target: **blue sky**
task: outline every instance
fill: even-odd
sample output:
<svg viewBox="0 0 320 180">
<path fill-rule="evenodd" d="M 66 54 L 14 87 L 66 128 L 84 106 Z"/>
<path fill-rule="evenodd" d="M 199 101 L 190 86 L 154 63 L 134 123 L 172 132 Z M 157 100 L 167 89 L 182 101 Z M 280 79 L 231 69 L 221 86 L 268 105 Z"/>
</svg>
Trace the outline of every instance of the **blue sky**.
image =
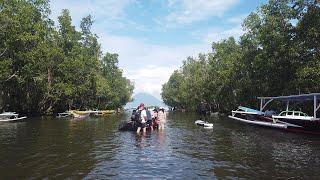
<svg viewBox="0 0 320 180">
<path fill-rule="evenodd" d="M 160 99 L 161 87 L 168 79 L 173 71 L 181 66 L 183 60 L 190 56 L 197 56 L 198 53 L 205 53 L 211 51 L 211 43 L 231 36 L 238 37 L 243 33 L 241 26 L 242 21 L 250 12 L 255 11 L 257 7 L 267 2 L 266 0 L 156 0 L 52 0 L 50 4 L 52 12 L 51 17 L 56 21 L 62 9 L 69 9 L 73 20 L 73 24 L 79 27 L 81 18 L 91 14 L 95 22 L 91 30 L 99 36 L 103 52 L 119 53 L 119 66 L 123 69 L 124 75 L 134 82 L 135 86 L 134 93 L 143 92 L 149 93 Z"/>
</svg>

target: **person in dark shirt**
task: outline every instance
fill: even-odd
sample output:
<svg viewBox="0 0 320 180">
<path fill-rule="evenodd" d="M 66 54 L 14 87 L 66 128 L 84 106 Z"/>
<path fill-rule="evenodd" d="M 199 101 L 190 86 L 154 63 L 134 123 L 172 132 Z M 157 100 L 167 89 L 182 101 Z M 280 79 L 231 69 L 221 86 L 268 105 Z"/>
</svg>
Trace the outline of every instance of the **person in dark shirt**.
<svg viewBox="0 0 320 180">
<path fill-rule="evenodd" d="M 146 108 L 145 108 L 147 116 L 147 125 L 149 126 L 151 130 L 153 130 L 153 126 L 152 115 L 150 111 Z"/>
<path fill-rule="evenodd" d="M 210 115 L 211 111 L 210 105 L 206 102 L 205 101 L 201 101 L 201 102 L 198 106 L 198 113 L 200 116 L 200 120 L 205 120 L 207 116 L 208 117 Z"/>
</svg>

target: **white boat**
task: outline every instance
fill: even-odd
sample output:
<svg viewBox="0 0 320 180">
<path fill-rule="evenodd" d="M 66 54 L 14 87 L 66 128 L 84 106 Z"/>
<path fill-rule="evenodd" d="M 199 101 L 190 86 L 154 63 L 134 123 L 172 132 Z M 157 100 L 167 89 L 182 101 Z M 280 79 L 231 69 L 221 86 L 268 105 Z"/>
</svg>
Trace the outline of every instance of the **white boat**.
<svg viewBox="0 0 320 180">
<path fill-rule="evenodd" d="M 57 119 L 58 118 L 64 118 L 72 116 L 73 115 L 69 112 L 65 112 L 61 113 L 58 113 Z"/>
<path fill-rule="evenodd" d="M 212 128 L 213 126 L 213 124 L 211 123 L 200 120 L 196 120 L 195 123 L 196 124 L 200 126 L 202 126 L 206 128 Z"/>
<path fill-rule="evenodd" d="M 257 97 L 260 101 L 260 110 L 257 110 L 240 106 L 238 108 L 236 111 L 232 111 L 232 115 L 228 117 L 232 119 L 250 124 L 254 124 L 258 125 L 278 128 L 296 132 L 301 132 L 313 134 L 320 135 L 320 118 L 317 117 L 317 112 L 320 108 L 319 100 L 320 98 L 320 93 L 312 93 L 308 94 L 304 94 L 286 96 L 270 97 Z M 309 116 L 305 113 L 300 111 L 289 110 L 289 104 L 297 102 L 297 103 L 306 102 L 309 101 L 313 102 L 313 116 Z M 280 114 L 276 115 L 274 111 L 263 111 L 269 103 L 275 100 L 278 100 L 286 103 L 286 110 L 281 112 Z"/>
<path fill-rule="evenodd" d="M 20 115 L 14 112 L 3 112 L 5 113 L 1 113 L 0 116 L 0 122 L 5 122 L 16 121 L 24 119 L 28 118 L 26 116 L 22 117 L 17 117 Z"/>
<path fill-rule="evenodd" d="M 305 113 L 300 111 L 283 111 L 278 115 L 272 115 L 272 118 L 280 120 L 284 119 L 288 119 L 295 120 L 293 119 L 304 120 L 320 120 L 317 118 L 312 117 L 314 116 L 309 116 Z"/>
</svg>

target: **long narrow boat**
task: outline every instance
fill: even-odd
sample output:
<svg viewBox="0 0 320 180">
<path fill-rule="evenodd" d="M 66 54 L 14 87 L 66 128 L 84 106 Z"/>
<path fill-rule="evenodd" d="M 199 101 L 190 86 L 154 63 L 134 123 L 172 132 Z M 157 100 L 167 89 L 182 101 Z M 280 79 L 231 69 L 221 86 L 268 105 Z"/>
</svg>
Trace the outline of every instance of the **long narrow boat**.
<svg viewBox="0 0 320 180">
<path fill-rule="evenodd" d="M 92 114 L 96 116 L 105 116 L 110 114 L 114 114 L 117 112 L 114 110 L 95 110 L 90 112 L 92 113 Z"/>
<path fill-rule="evenodd" d="M 80 111 L 73 110 L 69 111 L 72 115 L 74 118 L 79 119 L 83 119 L 89 117 L 91 113 L 91 111 Z"/>
<path fill-rule="evenodd" d="M 310 133 L 320 135 L 320 118 L 317 118 L 317 111 L 319 110 L 320 106 L 317 101 L 320 99 L 320 93 L 313 93 L 309 94 L 293 95 L 288 96 L 270 97 L 257 97 L 260 101 L 260 110 L 257 110 L 240 106 L 238 108 L 236 111 L 232 111 L 232 115 L 229 116 L 229 118 L 240 121 L 245 123 L 271 127 L 278 128 L 290 131 Z M 307 101 L 313 101 L 313 116 L 308 116 L 307 114 L 300 111 L 289 111 L 289 106 L 290 102 L 305 102 Z M 274 100 L 279 100 L 286 103 L 286 110 L 277 115 L 272 111 L 263 111 L 269 103 Z"/>
<path fill-rule="evenodd" d="M 6 122 L 15 121 L 22 120 L 27 118 L 26 116 L 22 117 L 17 117 L 20 115 L 14 112 L 3 112 L 5 113 L 1 113 L 0 116 L 0 122 Z"/>
</svg>

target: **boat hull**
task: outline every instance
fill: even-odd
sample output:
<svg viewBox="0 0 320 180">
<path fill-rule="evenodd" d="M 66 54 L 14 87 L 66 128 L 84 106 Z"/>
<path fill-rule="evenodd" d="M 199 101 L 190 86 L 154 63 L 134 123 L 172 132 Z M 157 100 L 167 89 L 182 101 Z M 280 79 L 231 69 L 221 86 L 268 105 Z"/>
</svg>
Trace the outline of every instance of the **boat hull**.
<svg viewBox="0 0 320 180">
<path fill-rule="evenodd" d="M 240 118 L 233 116 L 228 116 L 229 118 L 240 121 L 245 123 L 257 125 L 271 127 L 275 128 L 286 129 L 287 127 L 287 125 L 285 124 L 276 123 L 263 121 L 257 120 L 248 120 Z"/>
<path fill-rule="evenodd" d="M 90 114 L 82 115 L 84 114 L 78 115 L 80 114 L 73 114 L 74 118 L 81 119 L 89 117 Z"/>
<path fill-rule="evenodd" d="M 90 116 L 90 112 L 88 111 L 70 111 L 70 112 L 75 119 L 82 119 L 86 118 Z"/>
<path fill-rule="evenodd" d="M 235 120 L 249 124 L 268 127 L 280 129 L 293 132 L 298 132 L 312 134 L 320 135 L 320 121 L 318 120 L 309 121 L 294 119 L 296 120 L 290 119 L 285 119 L 277 120 L 270 117 L 265 116 L 261 115 L 241 114 L 236 114 L 232 116 L 231 115 L 229 116 L 228 117 L 234 120 Z"/>
<path fill-rule="evenodd" d="M 9 122 L 22 120 L 28 118 L 26 117 L 18 117 L 20 118 L 15 118 L 9 119 L 11 118 L 5 119 L 0 119 L 0 122 Z"/>
<path fill-rule="evenodd" d="M 195 123 L 196 125 L 201 126 L 208 128 L 212 128 L 213 126 L 213 124 L 211 123 L 200 120 L 196 120 Z"/>
<path fill-rule="evenodd" d="M 282 119 L 278 119 L 275 121 L 280 121 L 286 123 L 294 125 L 293 127 L 294 127 L 294 129 L 300 129 L 305 131 L 318 132 L 320 133 L 320 120 L 306 120 L 292 119 L 280 118 Z"/>
</svg>

